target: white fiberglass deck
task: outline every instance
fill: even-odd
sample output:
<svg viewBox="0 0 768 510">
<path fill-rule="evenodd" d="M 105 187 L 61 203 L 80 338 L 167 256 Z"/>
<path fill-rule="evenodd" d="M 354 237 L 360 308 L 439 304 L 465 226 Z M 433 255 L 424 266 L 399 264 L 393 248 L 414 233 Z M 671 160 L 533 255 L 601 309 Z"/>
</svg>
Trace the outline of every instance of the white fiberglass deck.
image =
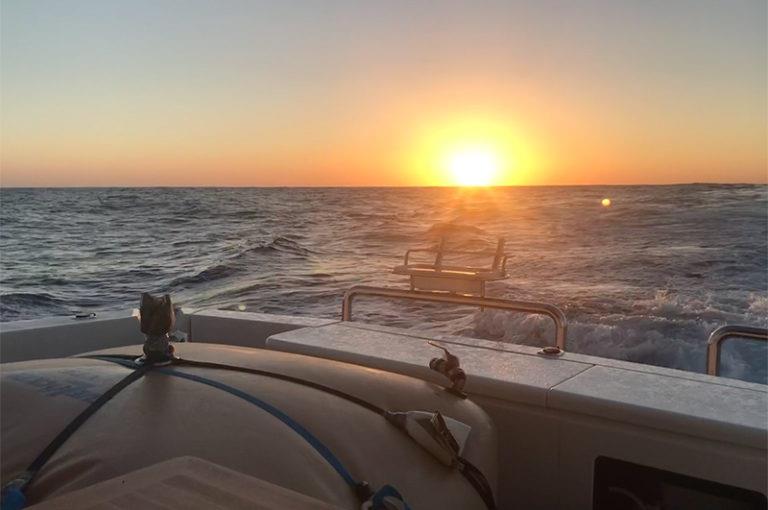
<svg viewBox="0 0 768 510">
<path fill-rule="evenodd" d="M 677 432 L 683 425 L 690 435 L 756 447 L 766 447 L 767 386 L 728 379 L 707 377 L 681 371 L 656 367 L 647 370 L 645 365 L 617 362 L 571 353 L 556 357 L 542 356 L 537 348 L 457 337 L 419 336 L 392 328 L 345 323 L 318 328 L 300 329 L 271 336 L 267 341 L 268 348 L 334 359 L 383 369 L 442 383 L 446 380 L 428 368 L 428 361 L 441 353 L 427 343 L 427 339 L 438 339 L 460 358 L 468 377 L 466 390 L 472 394 L 601 417 Z"/>
</svg>

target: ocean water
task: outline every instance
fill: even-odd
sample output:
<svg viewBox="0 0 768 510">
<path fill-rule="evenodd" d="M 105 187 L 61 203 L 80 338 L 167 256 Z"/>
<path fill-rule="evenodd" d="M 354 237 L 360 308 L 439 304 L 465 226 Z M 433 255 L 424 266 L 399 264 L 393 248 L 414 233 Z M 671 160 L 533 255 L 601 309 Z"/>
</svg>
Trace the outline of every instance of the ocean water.
<svg viewBox="0 0 768 510">
<path fill-rule="evenodd" d="M 144 189 L 1 189 L 0 194 L 0 320 L 5 321 L 136 307 L 141 291 L 168 292 L 182 305 L 324 317 L 339 317 L 343 291 L 356 283 L 407 288 L 406 278 L 390 274 L 408 247 L 434 247 L 442 237 L 455 249 L 493 251 L 496 236 L 506 237 L 510 279 L 490 285 L 488 294 L 513 299 L 551 302 L 563 308 L 569 320 L 568 350 L 699 372 L 704 370 L 706 335 L 724 323 L 768 326 L 768 187 L 760 185 L 684 185 L 608 187 L 525 187 L 482 189 L 428 188 L 261 188 L 239 189 L 184 188 Z M 552 344 L 553 329 L 548 318 L 507 312 L 360 299 L 356 304 L 356 320 L 535 345 Z M 755 342 L 726 342 L 723 352 L 724 375 L 766 382 L 766 345 Z M 610 208 L 600 205 L 604 196 L 613 200 Z"/>
</svg>

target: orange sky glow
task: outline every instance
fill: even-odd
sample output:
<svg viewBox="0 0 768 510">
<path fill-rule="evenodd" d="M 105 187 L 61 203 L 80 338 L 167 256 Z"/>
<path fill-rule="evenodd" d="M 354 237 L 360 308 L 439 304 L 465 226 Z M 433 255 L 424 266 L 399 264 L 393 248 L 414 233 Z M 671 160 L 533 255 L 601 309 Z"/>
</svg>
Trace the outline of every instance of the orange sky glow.
<svg viewBox="0 0 768 510">
<path fill-rule="evenodd" d="M 338 8 L 333 17 L 311 7 L 281 6 L 262 12 L 252 3 L 222 13 L 207 2 L 194 2 L 182 13 L 161 13 L 152 2 L 54 3 L 49 10 L 31 3 L 2 4 L 2 154 L 0 182 L 3 186 L 359 186 L 657 184 L 688 182 L 767 182 L 765 3 L 747 2 L 718 7 L 718 3 L 681 2 L 657 12 L 638 1 L 632 9 L 596 0 L 583 3 L 588 12 L 545 12 L 531 3 L 490 3 L 482 10 L 452 3 L 437 13 L 408 2 L 395 2 L 399 18 L 371 5 L 329 2 Z"/>
</svg>

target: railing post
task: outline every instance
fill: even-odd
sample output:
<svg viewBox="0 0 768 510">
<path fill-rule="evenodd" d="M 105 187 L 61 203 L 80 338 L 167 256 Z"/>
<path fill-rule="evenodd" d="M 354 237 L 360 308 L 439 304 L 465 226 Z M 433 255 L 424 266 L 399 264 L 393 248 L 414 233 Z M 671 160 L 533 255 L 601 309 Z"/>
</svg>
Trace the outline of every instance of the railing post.
<svg viewBox="0 0 768 510">
<path fill-rule="evenodd" d="M 731 325 L 727 325 L 718 328 L 712 332 L 707 341 L 707 374 L 712 375 L 719 376 L 720 368 L 720 358 L 722 343 L 727 339 L 733 337 L 740 337 L 755 340 L 759 340 L 768 341 L 768 329 L 747 326 Z"/>
<path fill-rule="evenodd" d="M 443 257 L 444 253 L 445 238 L 442 237 L 438 248 L 436 256 L 434 265 L 437 271 L 441 271 Z"/>
<path fill-rule="evenodd" d="M 343 299 L 342 310 L 342 321 L 351 321 L 352 311 L 352 302 L 355 294 L 354 287 L 345 292 Z"/>
</svg>

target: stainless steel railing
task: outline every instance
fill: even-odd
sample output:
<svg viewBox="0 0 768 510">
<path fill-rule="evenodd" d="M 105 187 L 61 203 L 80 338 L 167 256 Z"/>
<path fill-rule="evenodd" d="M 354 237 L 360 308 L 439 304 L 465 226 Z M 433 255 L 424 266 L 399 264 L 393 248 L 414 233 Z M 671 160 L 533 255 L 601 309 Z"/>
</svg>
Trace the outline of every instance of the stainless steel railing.
<svg viewBox="0 0 768 510">
<path fill-rule="evenodd" d="M 342 321 L 352 321 L 352 306 L 355 296 L 373 296 L 421 301 L 436 302 L 483 307 L 545 315 L 551 318 L 556 326 L 555 343 L 560 349 L 565 350 L 567 331 L 567 320 L 562 310 L 556 306 L 545 303 L 505 300 L 506 299 L 469 296 L 400 289 L 365 286 L 355 286 L 346 291 L 344 296 L 342 310 Z"/>
<path fill-rule="evenodd" d="M 719 375 L 720 354 L 723 341 L 729 338 L 736 337 L 758 340 L 768 341 L 768 329 L 747 326 L 731 325 L 727 325 L 718 328 L 712 332 L 708 339 L 707 356 L 707 373 L 710 375 Z"/>
<path fill-rule="evenodd" d="M 506 264 L 509 256 L 504 253 L 505 239 L 500 238 L 497 243 L 497 247 L 494 252 L 451 250 L 445 250 L 445 238 L 442 237 L 437 249 L 431 248 L 416 248 L 407 250 L 404 256 L 403 263 L 405 267 L 409 266 L 410 258 L 411 253 L 435 253 L 435 259 L 433 265 L 434 269 L 440 269 L 443 265 L 442 261 L 445 254 L 456 255 L 471 255 L 476 257 L 493 256 L 493 260 L 490 267 L 482 267 L 466 266 L 461 269 L 476 271 L 498 271 L 505 275 L 506 271 Z"/>
</svg>

